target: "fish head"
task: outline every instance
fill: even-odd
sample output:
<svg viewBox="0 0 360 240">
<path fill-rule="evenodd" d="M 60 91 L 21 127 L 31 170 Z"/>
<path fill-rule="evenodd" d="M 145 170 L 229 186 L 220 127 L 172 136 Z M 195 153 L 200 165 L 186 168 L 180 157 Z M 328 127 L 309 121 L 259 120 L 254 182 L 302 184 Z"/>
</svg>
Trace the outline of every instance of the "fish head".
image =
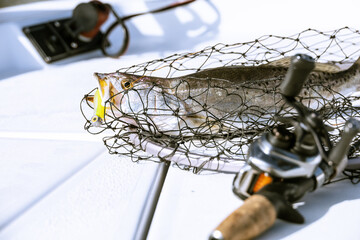
<svg viewBox="0 0 360 240">
<path fill-rule="evenodd" d="M 137 119 L 139 119 L 139 115 L 143 114 L 149 109 L 156 109 L 156 100 L 161 99 L 162 93 L 161 88 L 155 84 L 154 78 L 118 72 L 112 73 L 94 73 L 95 78 L 97 79 L 98 85 L 99 96 L 101 104 L 97 106 L 94 101 L 95 116 L 98 108 L 104 107 L 106 114 L 114 115 L 121 118 L 120 120 L 135 125 L 139 125 Z M 104 120 L 104 116 L 98 116 L 103 120 Z"/>
</svg>

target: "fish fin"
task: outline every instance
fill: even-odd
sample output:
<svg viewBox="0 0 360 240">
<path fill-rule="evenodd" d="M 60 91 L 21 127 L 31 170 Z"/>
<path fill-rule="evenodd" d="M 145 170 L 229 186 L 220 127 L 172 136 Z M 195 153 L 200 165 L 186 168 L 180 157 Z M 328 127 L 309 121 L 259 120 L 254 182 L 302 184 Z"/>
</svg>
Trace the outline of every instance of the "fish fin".
<svg viewBox="0 0 360 240">
<path fill-rule="evenodd" d="M 266 64 L 266 65 L 270 66 L 279 67 L 288 67 L 290 66 L 291 58 L 292 57 L 286 57 L 279 59 Z"/>
<path fill-rule="evenodd" d="M 221 132 L 224 133 L 233 131 L 234 129 L 230 126 L 225 125 L 221 123 L 218 119 L 214 119 L 208 118 L 203 115 L 195 114 L 189 114 L 188 116 L 187 114 L 187 118 L 191 123 L 190 127 L 197 127 L 197 128 L 199 132 L 216 134 Z"/>
<path fill-rule="evenodd" d="M 315 67 L 313 71 L 325 72 L 332 73 L 340 72 L 341 70 L 342 69 L 338 66 L 334 64 L 330 63 L 322 63 L 316 62 L 315 65 Z"/>
<path fill-rule="evenodd" d="M 324 63 L 316 62 L 315 65 L 315 67 L 313 71 L 325 72 L 334 73 L 342 71 L 340 70 L 342 69 L 338 66 L 334 64 L 330 63 Z M 290 65 L 291 61 L 291 57 L 285 57 L 278 60 L 276 60 L 265 65 L 279 67 L 284 67 L 288 68 Z M 358 59 L 359 63 L 360 65 L 360 62 Z"/>
</svg>

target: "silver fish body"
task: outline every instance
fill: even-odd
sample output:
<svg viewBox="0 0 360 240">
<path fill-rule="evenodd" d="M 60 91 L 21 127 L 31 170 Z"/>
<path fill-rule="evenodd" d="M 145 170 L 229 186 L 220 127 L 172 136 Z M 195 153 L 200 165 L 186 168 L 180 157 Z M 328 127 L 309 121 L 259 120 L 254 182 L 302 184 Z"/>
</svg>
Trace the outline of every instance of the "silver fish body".
<svg viewBox="0 0 360 240">
<path fill-rule="evenodd" d="M 265 113 L 274 114 L 285 106 L 279 91 L 279 86 L 284 78 L 288 67 L 273 63 L 254 67 L 237 66 L 208 69 L 181 77 L 167 78 L 134 75 L 118 72 L 105 74 L 95 73 L 104 104 L 109 101 L 111 105 L 111 112 L 122 121 L 142 128 L 147 131 L 172 135 L 181 135 L 210 134 L 237 129 L 249 129 L 249 119 L 256 118 Z M 299 97 L 305 99 L 304 103 L 314 109 L 318 110 L 327 104 L 323 100 L 330 101 L 338 96 L 346 96 L 358 90 L 360 83 L 360 60 L 357 60 L 350 68 L 343 70 L 326 69 L 326 65 L 321 66 L 310 74 Z"/>
</svg>

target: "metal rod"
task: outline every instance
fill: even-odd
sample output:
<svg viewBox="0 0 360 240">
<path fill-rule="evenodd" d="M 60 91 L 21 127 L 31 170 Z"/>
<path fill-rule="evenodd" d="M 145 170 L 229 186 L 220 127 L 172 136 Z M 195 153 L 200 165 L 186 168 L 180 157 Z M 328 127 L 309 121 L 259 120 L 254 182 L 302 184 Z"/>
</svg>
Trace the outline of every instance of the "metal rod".
<svg viewBox="0 0 360 240">
<path fill-rule="evenodd" d="M 142 210 L 138 224 L 136 230 L 134 240 L 145 240 L 147 237 L 152 221 L 155 211 L 161 192 L 170 164 L 167 160 L 166 162 L 161 162 L 158 167 L 151 187 L 148 193 L 147 198 Z"/>
</svg>

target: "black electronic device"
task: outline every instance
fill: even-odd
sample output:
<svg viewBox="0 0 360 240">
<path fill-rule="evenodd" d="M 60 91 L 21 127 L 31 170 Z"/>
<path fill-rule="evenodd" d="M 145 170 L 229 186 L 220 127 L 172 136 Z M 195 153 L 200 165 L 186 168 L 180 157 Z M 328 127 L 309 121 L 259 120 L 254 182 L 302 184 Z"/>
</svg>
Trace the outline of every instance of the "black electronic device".
<svg viewBox="0 0 360 240">
<path fill-rule="evenodd" d="M 23 28 L 23 31 L 33 44 L 43 58 L 45 62 L 49 63 L 70 57 L 78 54 L 83 53 L 100 48 L 103 36 L 103 35 L 100 31 L 91 41 L 85 42 L 73 37 L 70 32 L 68 32 L 65 26 L 71 19 L 63 19 Z"/>
<path fill-rule="evenodd" d="M 24 27 L 23 31 L 33 44 L 45 61 L 49 63 L 92 50 L 101 48 L 103 40 L 103 35 L 100 30 L 100 26 L 107 20 L 110 10 L 110 5 L 104 4 L 98 1 L 90 1 L 90 2 L 77 5 L 72 14 L 72 18 L 57 20 L 32 26 Z"/>
</svg>

